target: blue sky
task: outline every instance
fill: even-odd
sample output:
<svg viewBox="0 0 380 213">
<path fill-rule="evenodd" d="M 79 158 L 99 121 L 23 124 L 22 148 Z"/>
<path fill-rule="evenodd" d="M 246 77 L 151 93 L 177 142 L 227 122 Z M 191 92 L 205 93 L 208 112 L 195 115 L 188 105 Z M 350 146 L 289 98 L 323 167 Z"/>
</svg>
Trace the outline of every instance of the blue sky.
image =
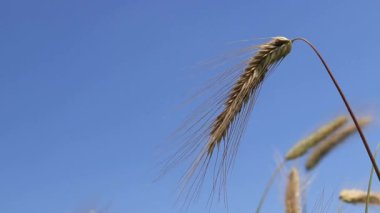
<svg viewBox="0 0 380 213">
<path fill-rule="evenodd" d="M 98 210 L 109 208 L 107 212 L 180 212 L 176 202 L 177 183 L 186 165 L 182 165 L 157 182 L 153 181 L 160 171 L 159 164 L 166 152 L 162 147 L 168 143 L 168 137 L 191 111 L 186 107 L 178 110 L 177 106 L 193 94 L 202 84 L 208 71 L 200 63 L 240 48 L 261 43 L 257 38 L 281 35 L 291 38 L 302 36 L 313 42 L 326 58 L 358 115 L 371 113 L 376 119 L 379 112 L 379 85 L 380 32 L 378 25 L 380 18 L 379 1 L 252 1 L 119 1 L 115 0 L 105 1 L 49 1 L 1 0 L 0 5 L 0 189 L 0 212 L 15 213 L 22 212 L 55 213 L 84 212 L 92 207 Z M 229 212 L 253 212 L 265 184 L 276 164 L 276 158 L 309 132 L 338 115 L 346 113 L 344 106 L 322 66 L 309 48 L 301 43 L 297 43 L 290 54 L 264 84 L 244 136 L 228 185 Z M 313 173 L 301 172 L 305 180 L 312 179 L 307 191 L 307 207 L 312 210 L 315 202 L 322 198 L 334 213 L 338 206 L 337 195 L 340 189 L 349 187 L 366 188 L 370 164 L 357 135 L 326 159 Z M 283 212 L 283 196 L 285 179 L 282 175 L 273 188 L 263 212 Z M 372 148 L 380 141 L 377 120 L 365 131 Z M 209 212 L 205 199 L 202 195 L 200 201 L 192 205 L 187 212 Z M 222 203 L 215 203 L 211 212 L 227 212 Z M 346 212 L 363 212 L 361 207 L 344 206 Z M 303 168 L 303 158 L 288 165 Z M 237 42 L 246 38 L 249 42 Z M 374 188 L 378 189 L 377 181 Z"/>
</svg>

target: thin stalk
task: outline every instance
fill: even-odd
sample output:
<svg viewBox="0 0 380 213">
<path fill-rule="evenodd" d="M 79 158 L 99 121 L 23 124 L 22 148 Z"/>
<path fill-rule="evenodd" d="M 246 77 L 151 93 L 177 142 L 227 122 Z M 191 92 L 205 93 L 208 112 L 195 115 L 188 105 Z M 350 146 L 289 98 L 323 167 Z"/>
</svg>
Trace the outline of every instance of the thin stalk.
<svg viewBox="0 0 380 213">
<path fill-rule="evenodd" d="M 279 164 L 272 174 L 268 182 L 265 187 L 264 191 L 261 197 L 258 205 L 255 212 L 258 213 L 260 212 L 261 208 L 263 205 L 271 187 L 273 185 L 275 178 L 280 171 L 281 171 L 285 164 L 285 160 Z"/>
<path fill-rule="evenodd" d="M 372 181 L 374 170 L 373 166 L 371 169 L 369 182 L 368 184 L 367 195 L 365 207 L 365 213 L 368 213 L 369 202 L 370 198 L 370 194 L 372 186 Z M 375 159 L 376 158 L 378 153 L 380 149 L 380 144 L 379 144 L 376 149 L 374 155 Z"/>
<path fill-rule="evenodd" d="M 322 63 L 324 66 L 340 95 L 357 129 L 362 140 L 364 146 L 371 161 L 379 181 L 380 181 L 380 172 L 374 157 L 373 156 L 367 141 L 363 132 L 357 120 L 355 115 L 348 102 L 341 88 L 338 83 L 329 67 L 325 61 L 322 56 L 314 45 L 304 38 L 300 37 L 301 38 L 296 38 L 291 41 L 293 42 L 298 40 L 304 42 L 310 46 L 319 58 Z"/>
</svg>

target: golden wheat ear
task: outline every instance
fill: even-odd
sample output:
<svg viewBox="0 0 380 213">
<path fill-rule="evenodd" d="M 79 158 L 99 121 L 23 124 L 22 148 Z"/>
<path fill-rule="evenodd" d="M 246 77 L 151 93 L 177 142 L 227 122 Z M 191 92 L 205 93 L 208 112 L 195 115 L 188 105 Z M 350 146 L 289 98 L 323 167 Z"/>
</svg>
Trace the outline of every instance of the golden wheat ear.
<svg viewBox="0 0 380 213">
<path fill-rule="evenodd" d="M 349 189 L 351 190 L 343 190 L 340 192 L 339 199 L 343 201 L 344 202 L 352 204 L 366 204 L 367 196 L 367 192 L 363 190 Z M 373 205 L 380 205 L 380 193 L 371 192 L 371 193 L 369 196 L 368 204 Z"/>
<path fill-rule="evenodd" d="M 286 213 L 301 213 L 301 209 L 300 180 L 299 173 L 297 169 L 293 168 L 290 173 L 288 177 L 288 181 L 286 191 L 285 203 Z"/>
<path fill-rule="evenodd" d="M 332 137 L 328 138 L 314 149 L 307 160 L 306 165 L 306 169 L 309 170 L 313 169 L 324 157 L 336 147 L 341 144 L 349 137 L 353 135 L 357 130 L 356 125 L 352 124 L 331 136 Z M 367 125 L 372 121 L 372 117 L 366 117 L 358 120 L 359 125 L 363 127 Z"/>
<path fill-rule="evenodd" d="M 300 141 L 290 149 L 286 156 L 286 160 L 289 160 L 297 158 L 305 154 L 309 149 L 313 147 L 326 138 L 339 128 L 345 124 L 348 120 L 348 116 L 340 116 L 338 117 L 332 121 L 324 125 L 308 136 Z"/>
<path fill-rule="evenodd" d="M 241 137 L 245 129 L 249 115 L 253 108 L 259 89 L 268 73 L 286 56 L 290 53 L 292 46 L 292 41 L 284 37 L 275 37 L 268 42 L 257 46 L 255 55 L 250 58 L 244 68 L 233 78 L 234 82 L 228 86 L 228 90 L 224 90 L 222 95 L 219 94 L 213 107 L 207 111 L 186 130 L 185 137 L 185 143 L 181 149 L 175 154 L 175 162 L 180 162 L 196 153 L 197 155 L 185 174 L 181 180 L 181 191 L 185 193 L 186 199 L 190 201 L 199 194 L 199 191 L 206 175 L 206 171 L 211 169 L 213 178 L 212 195 L 214 191 L 225 191 L 226 178 L 235 158 Z M 169 162 L 169 167 L 175 163 Z"/>
<path fill-rule="evenodd" d="M 244 106 L 248 103 L 250 99 L 255 93 L 263 81 L 270 68 L 286 56 L 291 50 L 291 40 L 283 37 L 276 37 L 268 43 L 259 46 L 259 49 L 256 55 L 250 59 L 248 65 L 238 80 L 230 91 L 227 98 L 224 103 L 224 109 L 216 118 L 211 128 L 210 135 L 207 145 L 207 153 L 211 155 L 216 145 L 217 145 L 225 138 L 231 128 L 231 126 L 238 116 Z"/>
</svg>

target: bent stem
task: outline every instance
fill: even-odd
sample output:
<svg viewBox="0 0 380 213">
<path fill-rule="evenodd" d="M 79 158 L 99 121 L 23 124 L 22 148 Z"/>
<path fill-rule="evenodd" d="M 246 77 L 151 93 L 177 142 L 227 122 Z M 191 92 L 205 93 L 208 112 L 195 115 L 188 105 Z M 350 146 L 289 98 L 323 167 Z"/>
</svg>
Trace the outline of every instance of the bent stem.
<svg viewBox="0 0 380 213">
<path fill-rule="evenodd" d="M 304 38 L 300 37 L 292 40 L 292 42 L 299 40 L 304 42 L 310 46 L 319 58 L 322 63 L 324 66 L 340 95 L 358 131 L 364 146 L 370 159 L 372 163 L 372 165 L 375 171 L 379 181 L 380 181 L 380 172 L 377 165 L 374 157 L 373 156 L 367 141 L 363 132 L 357 120 L 355 115 L 352 110 L 343 92 L 333 74 L 329 67 L 319 52 L 314 45 Z"/>
</svg>

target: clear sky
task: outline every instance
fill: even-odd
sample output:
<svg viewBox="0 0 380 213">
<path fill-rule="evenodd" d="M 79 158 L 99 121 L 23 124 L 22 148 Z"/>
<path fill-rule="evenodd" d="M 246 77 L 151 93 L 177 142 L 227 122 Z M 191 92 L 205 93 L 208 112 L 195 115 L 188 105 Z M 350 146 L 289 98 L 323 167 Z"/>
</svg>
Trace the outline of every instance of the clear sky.
<svg viewBox="0 0 380 213">
<path fill-rule="evenodd" d="M 78 0 L 52 1 L 0 0 L 0 212 L 9 213 L 29 212 L 44 213 L 60 213 L 83 212 L 91 208 L 112 213 L 179 212 L 179 207 L 175 203 L 177 195 L 177 183 L 186 165 L 181 165 L 159 181 L 153 182 L 160 170 L 158 163 L 163 157 L 169 136 L 181 123 L 190 110 L 177 107 L 201 86 L 206 69 L 198 63 L 232 52 L 236 48 L 252 46 L 263 41 L 258 38 L 282 35 L 291 38 L 302 36 L 313 42 L 320 50 L 332 68 L 358 115 L 370 113 L 376 118 L 379 112 L 380 70 L 378 64 L 380 58 L 379 1 L 373 1 L 245 1 L 166 1 Z M 322 66 L 309 48 L 301 43 L 297 43 L 290 54 L 264 84 L 242 141 L 228 185 L 229 212 L 253 212 L 267 180 L 276 165 L 276 159 L 298 140 L 317 127 L 338 115 L 346 113 L 344 106 Z M 306 173 L 303 169 L 304 158 L 291 163 L 286 167 L 299 166 L 305 182 L 309 181 L 306 198 L 308 211 L 312 211 L 316 202 L 330 207 L 327 212 L 336 212 L 339 204 L 337 197 L 341 188 L 366 188 L 370 165 L 358 136 L 356 136 L 322 162 L 314 172 Z M 269 196 L 262 212 L 282 212 L 285 176 L 281 175 Z M 215 203 L 211 210 L 206 206 L 206 196 L 201 196 L 199 202 L 192 205 L 187 212 L 227 212 L 222 203 Z M 365 131 L 372 149 L 380 142 L 379 126 L 376 121 Z M 344 205 L 345 212 L 363 212 L 362 208 Z M 379 189 L 377 181 L 373 189 Z"/>
</svg>

